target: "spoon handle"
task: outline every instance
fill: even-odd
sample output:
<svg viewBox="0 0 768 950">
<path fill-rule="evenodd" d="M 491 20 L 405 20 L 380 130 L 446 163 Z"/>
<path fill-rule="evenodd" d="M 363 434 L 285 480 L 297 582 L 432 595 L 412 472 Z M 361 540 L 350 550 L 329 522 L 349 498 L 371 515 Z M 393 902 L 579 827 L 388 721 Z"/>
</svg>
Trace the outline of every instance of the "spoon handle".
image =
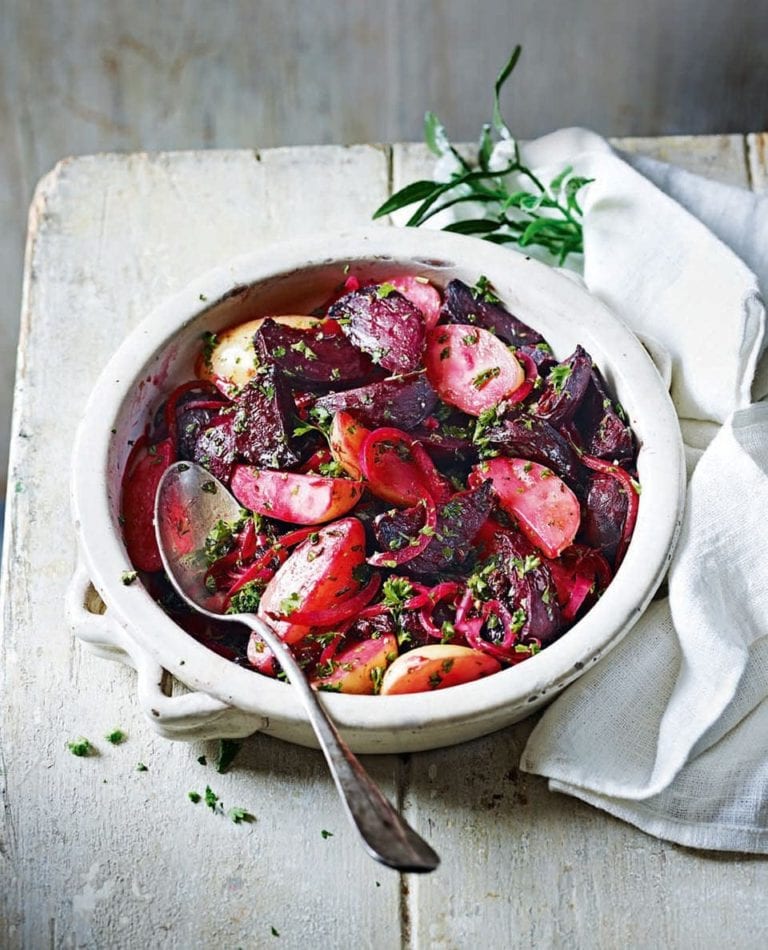
<svg viewBox="0 0 768 950">
<path fill-rule="evenodd" d="M 438 866 L 440 859 L 433 849 L 416 833 L 394 809 L 342 738 L 291 652 L 278 635 L 259 618 L 251 614 L 243 614 L 230 618 L 239 620 L 258 632 L 274 653 L 292 685 L 302 700 L 348 815 L 356 827 L 368 852 L 382 863 L 400 871 L 429 872 Z"/>
</svg>

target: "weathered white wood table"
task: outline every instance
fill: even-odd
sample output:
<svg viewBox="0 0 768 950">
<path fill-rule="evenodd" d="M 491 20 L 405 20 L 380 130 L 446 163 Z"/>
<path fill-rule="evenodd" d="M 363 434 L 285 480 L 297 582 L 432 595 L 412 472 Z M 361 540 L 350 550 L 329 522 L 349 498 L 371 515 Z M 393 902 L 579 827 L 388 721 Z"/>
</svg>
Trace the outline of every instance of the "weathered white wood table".
<svg viewBox="0 0 768 950">
<path fill-rule="evenodd" d="M 93 657 L 73 640 L 63 621 L 63 595 L 75 559 L 67 496 L 69 454 L 81 407 L 100 369 L 124 336 L 161 298 L 227 257 L 294 235 L 367 223 L 370 212 L 391 190 L 423 172 L 429 160 L 420 146 L 358 147 L 89 157 L 63 162 L 41 183 L 31 212 L 10 473 L 10 496 L 3 566 L 2 740 L 3 828 L 0 843 L 0 947 L 238 948 L 245 947 L 399 948 L 624 947 L 764 948 L 768 943 L 768 861 L 736 855 L 703 854 L 663 843 L 575 801 L 548 792 L 544 781 L 516 770 L 530 722 L 466 745 L 432 753 L 367 760 L 371 772 L 443 856 L 442 867 L 428 878 L 402 877 L 368 860 L 349 829 L 320 754 L 255 735 L 246 744 L 227 775 L 214 771 L 215 743 L 173 744 L 157 737 L 136 709 L 134 675 L 124 667 Z M 624 141 L 622 146 L 667 159 L 723 181 L 764 189 L 768 180 L 764 136 Z M 187 798 L 209 785 L 228 807 L 241 805 L 257 817 L 254 823 L 237 825 Z M 66 743 L 82 735 L 94 742 L 99 755 L 77 759 Z M 116 726 L 127 732 L 126 742 L 113 746 L 102 737 Z"/>
</svg>

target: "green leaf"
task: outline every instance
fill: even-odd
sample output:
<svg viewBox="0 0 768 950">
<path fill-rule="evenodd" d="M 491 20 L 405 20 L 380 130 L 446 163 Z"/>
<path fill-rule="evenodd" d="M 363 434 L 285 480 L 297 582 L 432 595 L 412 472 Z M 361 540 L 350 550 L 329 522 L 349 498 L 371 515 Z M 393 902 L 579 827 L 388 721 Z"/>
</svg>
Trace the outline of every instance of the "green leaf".
<svg viewBox="0 0 768 950">
<path fill-rule="evenodd" d="M 536 243 L 535 239 L 541 236 L 541 232 L 548 231 L 558 231 L 561 223 L 549 218 L 537 218 L 528 224 L 520 238 L 519 242 L 521 246 L 525 246 L 531 243 Z"/>
<path fill-rule="evenodd" d="M 412 183 L 399 190 L 380 206 L 373 214 L 373 219 L 385 216 L 401 208 L 422 200 L 426 198 L 434 191 L 443 187 L 432 181 L 422 180 Z"/>
<path fill-rule="evenodd" d="M 491 132 L 491 125 L 486 123 L 483 126 L 478 147 L 478 161 L 481 169 L 488 170 L 490 158 L 492 153 L 494 144 Z"/>
<path fill-rule="evenodd" d="M 503 119 L 501 113 L 499 99 L 502 88 L 513 71 L 517 63 L 523 48 L 518 44 L 514 49 L 507 63 L 499 74 L 495 83 L 494 88 L 493 125 L 496 130 L 505 138 L 513 138 L 509 129 Z"/>
<path fill-rule="evenodd" d="M 565 189 L 567 206 L 570 211 L 574 211 L 581 216 L 583 212 L 577 200 L 577 193 L 584 187 L 594 181 L 594 179 L 582 177 L 573 177 L 568 182 Z"/>
<path fill-rule="evenodd" d="M 472 219 L 468 220 L 458 221 L 444 227 L 443 230 L 455 233 L 468 235 L 479 234 L 486 234 L 497 230 L 502 226 L 502 222 L 486 219 Z"/>
<path fill-rule="evenodd" d="M 417 226 L 450 205 L 462 200 L 491 200 L 500 200 L 498 195 L 480 197 L 475 193 L 468 195 L 462 195 L 450 202 L 432 210 L 429 214 L 426 213 L 440 196 L 461 185 L 473 185 L 487 179 L 504 178 L 514 167 L 510 165 L 505 168 L 494 172 L 477 171 L 469 172 L 456 177 L 450 182 L 442 185 L 426 198 L 413 214 L 407 223 L 407 226 Z"/>
<path fill-rule="evenodd" d="M 219 740 L 218 750 L 215 765 L 216 771 L 223 774 L 231 764 L 239 751 L 241 747 L 241 743 L 233 739 L 225 738 Z"/>
<path fill-rule="evenodd" d="M 569 165 L 564 168 L 562 172 L 551 181 L 549 187 L 552 192 L 558 192 L 562 186 L 566 178 L 571 174 L 573 170 L 572 166 Z"/>
<path fill-rule="evenodd" d="M 426 111 L 424 121 L 424 134 L 425 142 L 430 151 L 438 157 L 442 156 L 449 151 L 451 147 L 445 128 L 437 116 L 432 111 Z"/>
</svg>

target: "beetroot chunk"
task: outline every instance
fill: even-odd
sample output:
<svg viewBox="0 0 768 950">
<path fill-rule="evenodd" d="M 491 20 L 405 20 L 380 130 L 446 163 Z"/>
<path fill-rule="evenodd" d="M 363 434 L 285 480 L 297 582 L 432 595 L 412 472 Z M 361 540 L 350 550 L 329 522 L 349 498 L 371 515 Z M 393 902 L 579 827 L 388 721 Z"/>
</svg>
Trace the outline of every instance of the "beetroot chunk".
<svg viewBox="0 0 768 950">
<path fill-rule="evenodd" d="M 582 525 L 584 538 L 588 545 L 599 550 L 610 564 L 614 564 L 628 509 L 628 498 L 619 481 L 612 476 L 598 473 L 590 478 Z"/>
<path fill-rule="evenodd" d="M 496 297 L 487 290 L 478 291 L 457 280 L 453 280 L 447 285 L 439 322 L 454 324 L 471 324 L 493 332 L 505 343 L 517 347 L 528 345 L 534 346 L 545 342 L 542 336 L 503 307 Z"/>
<path fill-rule="evenodd" d="M 583 441 L 584 451 L 589 455 L 612 460 L 621 460 L 633 458 L 635 449 L 633 434 L 623 417 L 623 411 L 609 396 L 602 376 L 597 368 L 593 367 L 589 386 L 575 420 Z"/>
<path fill-rule="evenodd" d="M 303 389 L 322 389 L 342 387 L 347 384 L 351 385 L 368 379 L 374 370 L 372 359 L 353 345 L 334 323 L 335 331 L 327 326 L 329 321 L 307 329 L 301 329 L 277 323 L 270 319 L 266 319 L 254 336 L 254 345 L 259 362 L 273 365 L 290 380 L 300 382 Z"/>
<path fill-rule="evenodd" d="M 232 426 L 237 454 L 243 461 L 261 468 L 279 469 L 292 467 L 301 460 L 292 436 L 296 409 L 289 385 L 273 367 L 262 368 L 258 376 L 246 385 L 233 402 L 235 407 Z"/>
<path fill-rule="evenodd" d="M 523 458 L 550 467 L 573 488 L 578 492 L 582 487 L 586 473 L 579 461 L 576 453 L 566 438 L 547 422 L 537 417 L 522 413 L 505 419 L 487 429 L 484 434 L 492 445 L 502 447 L 504 451 L 510 455 Z"/>
<path fill-rule="evenodd" d="M 235 438 L 232 415 L 218 416 L 211 426 L 200 433 L 194 445 L 193 460 L 204 467 L 219 480 L 228 483 L 231 477 L 236 458 Z"/>
<path fill-rule="evenodd" d="M 352 413 L 361 424 L 372 429 L 387 426 L 408 430 L 416 426 L 435 409 L 438 399 L 425 374 L 421 372 L 395 378 L 388 379 L 355 389 L 329 394 L 318 398 L 314 405 L 331 413 L 341 410 Z"/>
<path fill-rule="evenodd" d="M 544 644 L 555 640 L 563 626 L 561 613 L 557 600 L 556 588 L 550 570 L 534 546 L 519 531 L 501 530 L 494 534 L 487 548 L 496 561 L 496 567 L 486 576 L 486 581 L 496 597 L 515 611 L 522 610 L 526 616 L 520 632 L 520 640 L 535 638 Z"/>
<path fill-rule="evenodd" d="M 420 368 L 425 345 L 425 323 L 423 314 L 414 304 L 388 283 L 376 286 L 368 286 L 347 294 L 335 303 L 328 311 L 328 316 L 338 321 L 347 337 L 357 347 L 370 355 L 373 361 L 393 373 L 408 373 Z"/>
<path fill-rule="evenodd" d="M 470 553 L 472 542 L 487 519 L 493 505 L 491 482 L 485 482 L 481 486 L 457 494 L 439 508 L 435 533 L 425 550 L 411 560 L 400 565 L 399 570 L 406 573 L 419 575 L 434 574 L 458 568 L 466 561 Z M 424 523 L 424 508 L 420 505 L 409 509 L 386 513 L 375 519 L 374 530 L 381 550 L 399 550 L 417 538 Z"/>
<path fill-rule="evenodd" d="M 550 370 L 543 392 L 533 410 L 538 417 L 548 422 L 553 426 L 558 427 L 570 421 L 580 406 L 591 380 L 592 368 L 592 360 L 588 353 L 579 345 L 570 357 Z"/>
</svg>

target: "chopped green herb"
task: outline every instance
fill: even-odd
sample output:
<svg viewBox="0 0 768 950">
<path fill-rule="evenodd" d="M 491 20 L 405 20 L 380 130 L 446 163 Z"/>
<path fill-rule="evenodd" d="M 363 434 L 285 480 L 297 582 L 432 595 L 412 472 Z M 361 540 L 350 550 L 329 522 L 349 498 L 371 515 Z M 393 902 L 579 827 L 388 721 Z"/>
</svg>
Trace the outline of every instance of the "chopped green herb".
<svg viewBox="0 0 768 950">
<path fill-rule="evenodd" d="M 244 822 L 249 823 L 255 821 L 255 817 L 246 810 L 240 807 L 233 807 L 228 810 L 227 815 L 236 825 Z"/>
<path fill-rule="evenodd" d="M 211 810 L 215 811 L 221 808 L 218 795 L 213 792 L 210 786 L 206 786 L 204 795 L 205 799 L 205 803 Z"/>
<path fill-rule="evenodd" d="M 92 755 L 95 751 L 95 749 L 87 738 L 81 737 L 78 740 L 67 742 L 67 747 L 72 754 L 78 757 L 87 757 Z"/>
<path fill-rule="evenodd" d="M 370 676 L 373 686 L 374 694 L 378 694 L 380 691 L 383 678 L 385 672 L 383 667 L 372 667 L 370 671 Z"/>
<path fill-rule="evenodd" d="M 560 394 L 573 371 L 571 366 L 567 364 L 559 364 L 551 369 L 549 374 L 547 380 L 552 386 L 555 393 Z"/>
<path fill-rule="evenodd" d="M 217 490 L 216 482 L 212 481 L 207 481 L 201 484 L 201 491 L 212 494 L 216 494 Z"/>
<path fill-rule="evenodd" d="M 287 616 L 294 612 L 299 608 L 301 601 L 300 595 L 296 592 L 292 592 L 288 597 L 282 599 L 280 603 L 280 613 Z"/>
<path fill-rule="evenodd" d="M 126 586 L 131 586 L 138 577 L 138 572 L 135 570 L 127 570 L 122 572 L 121 577 L 122 584 Z"/>
<path fill-rule="evenodd" d="M 308 360 L 313 361 L 318 359 L 317 355 L 307 344 L 304 340 L 300 340 L 291 345 L 291 349 L 301 353 Z"/>
<path fill-rule="evenodd" d="M 197 762 L 203 766 L 207 766 L 207 759 L 206 755 L 202 755 L 197 758 Z"/>
<path fill-rule="evenodd" d="M 110 743 L 114 745 L 121 744 L 127 737 L 125 733 L 120 729 L 116 728 L 105 736 L 105 739 Z"/>
<path fill-rule="evenodd" d="M 328 839 L 328 838 L 333 836 L 333 833 L 324 829 L 321 830 L 321 835 L 324 839 Z"/>
<path fill-rule="evenodd" d="M 388 607 L 397 608 L 401 607 L 413 596 L 414 590 L 412 584 L 405 578 L 393 576 L 386 579 L 382 586 L 383 603 Z"/>
<path fill-rule="evenodd" d="M 500 376 L 501 372 L 500 367 L 497 366 L 486 369 L 477 374 L 472 381 L 472 385 L 479 390 L 485 387 L 491 380 Z"/>
<path fill-rule="evenodd" d="M 216 771 L 223 774 L 231 764 L 241 748 L 241 743 L 233 739 L 219 739 L 218 750 L 215 765 Z"/>
<path fill-rule="evenodd" d="M 279 937 L 280 935 L 276 928 L 273 925 L 271 928 L 271 934 L 275 937 Z"/>
<path fill-rule="evenodd" d="M 202 353 L 204 365 L 209 369 L 213 368 L 211 360 L 213 352 L 218 344 L 217 334 L 207 331 L 202 334 L 203 346 L 203 351 Z"/>
<path fill-rule="evenodd" d="M 471 289 L 475 299 L 481 299 L 488 303 L 496 304 L 500 302 L 499 299 L 492 290 L 490 281 L 485 275 L 481 275 Z"/>
<path fill-rule="evenodd" d="M 142 762 L 138 762 L 136 766 L 136 771 L 140 772 L 144 772 L 148 771 L 148 767 Z"/>
<path fill-rule="evenodd" d="M 201 795 L 196 791 L 189 791 L 187 794 L 190 801 L 195 804 L 199 803 L 201 800 Z"/>
<path fill-rule="evenodd" d="M 231 596 L 227 608 L 227 613 L 232 614 L 256 613 L 260 605 L 262 595 L 266 585 L 266 580 L 255 579 L 248 582 Z"/>
<path fill-rule="evenodd" d="M 396 287 L 391 283 L 385 282 L 376 287 L 375 292 L 376 296 L 380 299 L 385 299 L 390 296 L 394 292 L 396 292 Z"/>
<path fill-rule="evenodd" d="M 284 346 L 276 346 L 273 351 L 273 356 L 278 359 L 282 359 L 286 355 L 287 351 Z"/>
</svg>

